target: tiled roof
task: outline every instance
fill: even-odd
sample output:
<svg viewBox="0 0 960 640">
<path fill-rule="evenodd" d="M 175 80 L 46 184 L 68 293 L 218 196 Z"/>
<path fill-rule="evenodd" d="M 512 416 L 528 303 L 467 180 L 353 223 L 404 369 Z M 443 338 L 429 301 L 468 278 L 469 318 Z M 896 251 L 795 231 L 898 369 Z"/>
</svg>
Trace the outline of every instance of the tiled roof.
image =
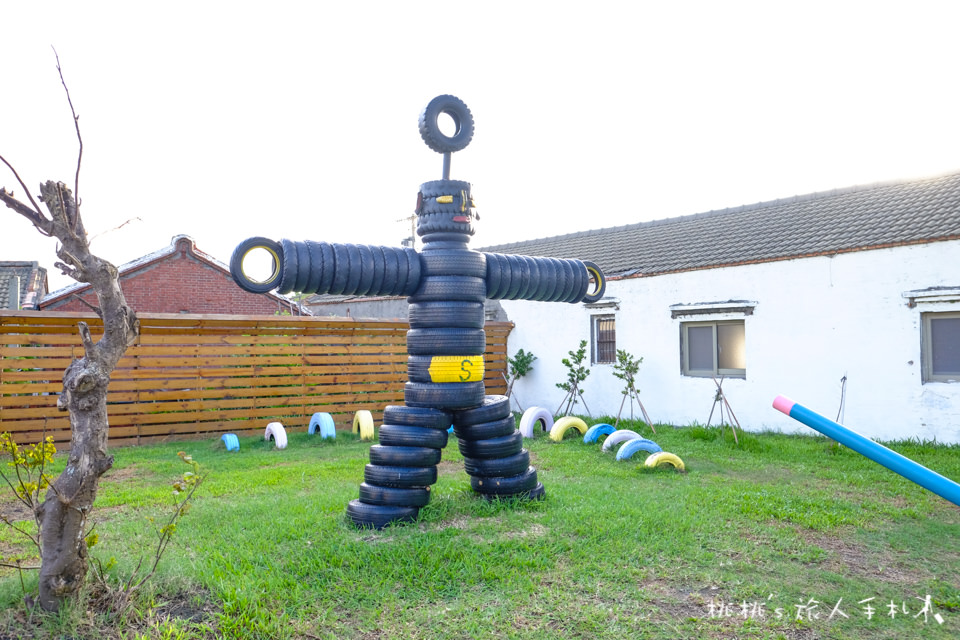
<svg viewBox="0 0 960 640">
<path fill-rule="evenodd" d="M 847 188 L 698 214 L 483 248 L 487 252 L 574 258 L 594 261 L 609 276 L 640 276 L 778 260 L 956 239 L 960 239 L 960 173 L 929 178 Z"/>
<path fill-rule="evenodd" d="M 0 266 L 0 308 L 15 308 L 16 303 L 22 309 L 36 309 L 40 299 L 46 292 L 46 269 L 39 266 L 37 261 L 1 261 Z M 15 286 L 19 276 L 19 288 L 18 295 L 13 295 Z"/>
<path fill-rule="evenodd" d="M 157 261 L 177 253 L 181 247 L 200 260 L 230 275 L 230 267 L 197 248 L 194 241 L 189 235 L 180 234 L 173 237 L 169 246 L 163 248 L 121 265 L 118 269 L 120 276 L 125 276 Z M 50 293 L 43 298 L 44 306 L 48 306 L 55 301 L 90 288 L 91 284 L 76 282 Z M 308 315 L 308 311 L 300 304 L 272 292 L 265 294 L 282 301 L 285 305 L 294 304 L 302 314 Z"/>
</svg>

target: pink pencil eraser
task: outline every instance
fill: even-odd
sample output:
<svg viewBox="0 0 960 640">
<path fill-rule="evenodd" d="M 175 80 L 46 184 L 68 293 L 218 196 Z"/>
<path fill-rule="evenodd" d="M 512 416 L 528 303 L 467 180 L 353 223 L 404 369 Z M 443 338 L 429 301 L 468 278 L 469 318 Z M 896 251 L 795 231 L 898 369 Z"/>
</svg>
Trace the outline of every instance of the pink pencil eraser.
<svg viewBox="0 0 960 640">
<path fill-rule="evenodd" d="M 776 409 L 789 416 L 791 410 L 796 403 L 785 396 L 780 395 L 775 398 L 773 402 L 773 407 Z"/>
</svg>

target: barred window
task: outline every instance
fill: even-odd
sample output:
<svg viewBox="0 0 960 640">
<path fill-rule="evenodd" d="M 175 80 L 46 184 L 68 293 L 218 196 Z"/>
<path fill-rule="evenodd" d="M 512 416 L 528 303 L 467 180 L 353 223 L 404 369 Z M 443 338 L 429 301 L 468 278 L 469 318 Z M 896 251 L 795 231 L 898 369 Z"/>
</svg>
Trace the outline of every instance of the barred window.
<svg viewBox="0 0 960 640">
<path fill-rule="evenodd" d="M 611 315 L 598 315 L 592 317 L 592 364 L 611 363 L 616 362 L 616 339 L 615 316 Z"/>
</svg>

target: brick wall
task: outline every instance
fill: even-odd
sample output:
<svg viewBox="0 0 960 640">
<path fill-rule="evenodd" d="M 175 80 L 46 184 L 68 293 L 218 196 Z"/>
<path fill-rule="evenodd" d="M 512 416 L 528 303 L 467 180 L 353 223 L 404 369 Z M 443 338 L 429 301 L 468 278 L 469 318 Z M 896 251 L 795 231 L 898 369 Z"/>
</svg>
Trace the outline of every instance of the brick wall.
<svg viewBox="0 0 960 640">
<path fill-rule="evenodd" d="M 132 269 L 121 275 L 120 282 L 128 304 L 138 313 L 240 314 L 247 315 L 273 315 L 279 310 L 278 301 L 270 296 L 245 292 L 237 286 L 230 275 L 222 269 L 199 258 L 191 252 L 192 242 L 182 238 L 176 245 L 176 251 L 144 266 Z M 43 305 L 43 310 L 87 312 L 91 309 L 76 298 L 80 297 L 91 305 L 96 305 L 96 296 L 87 288 L 81 292 Z"/>
</svg>

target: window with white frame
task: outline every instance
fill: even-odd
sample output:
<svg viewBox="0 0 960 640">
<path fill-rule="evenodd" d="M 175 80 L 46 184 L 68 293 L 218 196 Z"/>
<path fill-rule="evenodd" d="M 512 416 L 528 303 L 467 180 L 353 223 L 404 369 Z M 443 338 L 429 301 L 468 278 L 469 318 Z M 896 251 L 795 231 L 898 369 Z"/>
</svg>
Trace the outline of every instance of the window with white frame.
<svg viewBox="0 0 960 640">
<path fill-rule="evenodd" d="M 960 312 L 930 312 L 921 314 L 922 322 L 921 336 L 922 348 L 923 378 L 924 382 L 960 382 Z"/>
<path fill-rule="evenodd" d="M 616 331 L 614 315 L 595 315 L 591 317 L 592 351 L 591 363 L 595 364 L 612 363 L 616 362 Z"/>
<path fill-rule="evenodd" d="M 745 338 L 745 320 L 714 321 L 686 322 L 681 323 L 681 355 L 683 375 L 698 377 L 724 376 L 733 377 L 746 377 Z"/>
</svg>

